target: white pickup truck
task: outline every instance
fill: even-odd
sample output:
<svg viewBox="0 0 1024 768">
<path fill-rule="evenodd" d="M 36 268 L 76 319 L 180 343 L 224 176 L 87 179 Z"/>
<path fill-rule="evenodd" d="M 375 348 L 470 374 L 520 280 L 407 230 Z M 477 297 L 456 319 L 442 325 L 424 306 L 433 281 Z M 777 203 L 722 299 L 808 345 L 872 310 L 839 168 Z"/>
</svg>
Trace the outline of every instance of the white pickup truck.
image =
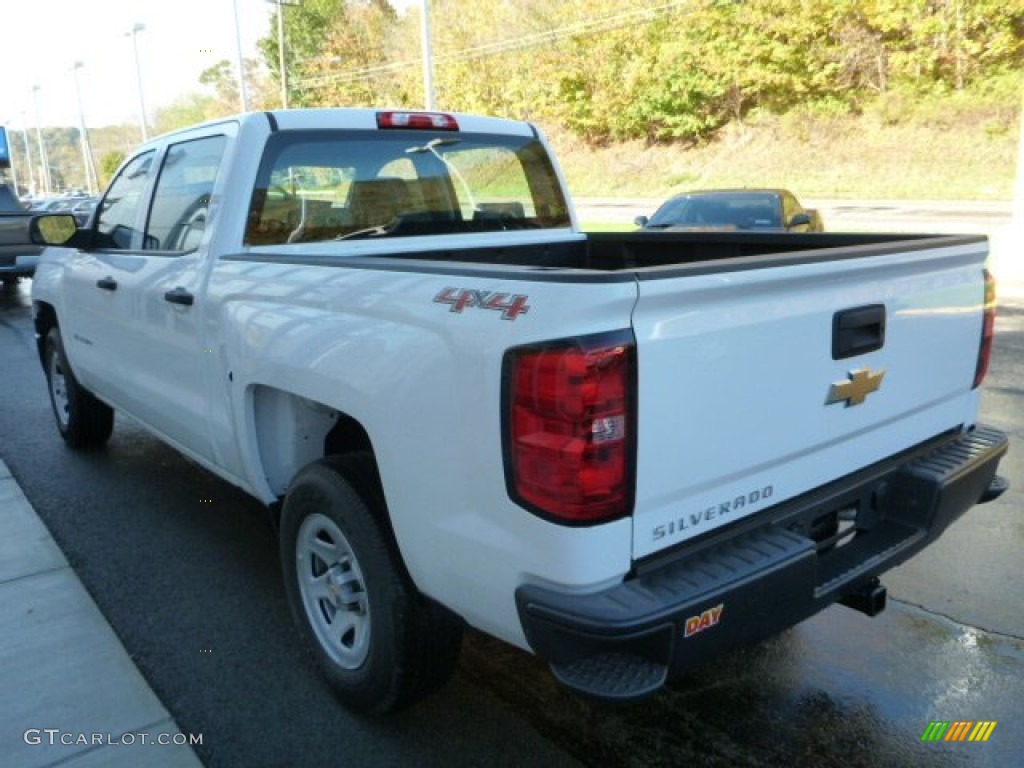
<svg viewBox="0 0 1024 768">
<path fill-rule="evenodd" d="M 560 681 L 581 694 L 620 701 L 649 695 L 690 666 L 775 633 L 838 601 L 873 615 L 885 606 L 878 575 L 924 548 L 971 505 L 997 497 L 1007 484 L 995 474 L 1007 438 L 975 421 L 993 334 L 994 298 L 983 237 L 729 232 L 590 234 L 580 232 L 559 171 L 538 128 L 527 123 L 457 114 L 362 110 L 298 110 L 248 114 L 155 138 L 130 156 L 113 179 L 89 228 L 77 228 L 66 213 L 33 219 L 33 241 L 46 244 L 33 285 L 34 322 L 57 426 L 70 447 L 97 446 L 111 437 L 115 408 L 211 471 L 265 502 L 278 529 L 284 579 L 295 619 L 342 699 L 355 709 L 382 712 L 407 704 L 440 685 L 453 670 L 465 624 L 540 655 Z"/>
</svg>

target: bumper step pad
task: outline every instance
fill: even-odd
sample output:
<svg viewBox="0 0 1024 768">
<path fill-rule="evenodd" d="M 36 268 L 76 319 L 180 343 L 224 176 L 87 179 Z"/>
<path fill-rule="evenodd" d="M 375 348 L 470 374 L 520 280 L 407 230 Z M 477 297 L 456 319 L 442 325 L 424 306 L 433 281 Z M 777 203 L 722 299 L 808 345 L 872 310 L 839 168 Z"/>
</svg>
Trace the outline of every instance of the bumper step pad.
<svg viewBox="0 0 1024 768">
<path fill-rule="evenodd" d="M 583 695 L 589 695 L 605 700 L 632 700 L 652 694 L 662 687 L 667 679 L 668 667 L 635 654 L 616 652 L 608 652 L 581 659 L 562 665 L 552 663 L 550 667 L 552 672 L 561 683 Z"/>
</svg>

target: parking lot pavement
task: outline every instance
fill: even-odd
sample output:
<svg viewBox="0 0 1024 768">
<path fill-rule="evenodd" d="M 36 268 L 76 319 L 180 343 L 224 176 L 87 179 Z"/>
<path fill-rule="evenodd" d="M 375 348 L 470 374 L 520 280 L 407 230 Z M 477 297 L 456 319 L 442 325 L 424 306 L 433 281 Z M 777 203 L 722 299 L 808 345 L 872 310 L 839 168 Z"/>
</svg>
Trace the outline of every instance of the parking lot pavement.
<svg viewBox="0 0 1024 768">
<path fill-rule="evenodd" d="M 60 765 L 75 768 L 102 766 L 190 768 L 201 765 L 183 734 L 150 688 L 21 491 L 5 464 L 0 460 L 0 583 L 0 675 L 5 683 L 0 688 L 0 766 L 32 768 Z"/>
</svg>

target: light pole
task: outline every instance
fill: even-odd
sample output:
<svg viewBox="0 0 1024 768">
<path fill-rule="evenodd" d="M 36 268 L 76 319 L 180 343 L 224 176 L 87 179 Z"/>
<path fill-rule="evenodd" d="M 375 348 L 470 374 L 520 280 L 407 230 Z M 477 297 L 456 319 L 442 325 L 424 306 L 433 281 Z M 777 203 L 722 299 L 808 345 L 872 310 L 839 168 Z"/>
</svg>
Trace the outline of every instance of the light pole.
<svg viewBox="0 0 1024 768">
<path fill-rule="evenodd" d="M 99 186 L 83 110 L 78 72 L 83 66 L 82 61 L 75 61 L 72 67 L 72 71 L 74 79 L 79 121 L 80 138 L 86 187 L 90 195 L 95 193 Z"/>
<path fill-rule="evenodd" d="M 283 5 L 282 0 L 276 0 L 277 8 L 278 41 L 279 55 L 279 65 L 282 109 L 288 109 L 287 82 L 287 76 L 284 53 L 284 36 L 283 13 Z"/>
<path fill-rule="evenodd" d="M 47 198 L 52 195 L 50 172 L 48 158 L 40 126 L 38 106 L 38 93 L 40 89 L 40 85 L 34 85 L 32 89 L 35 124 L 39 154 L 40 155 L 42 183 L 44 193 Z"/>
<path fill-rule="evenodd" d="M 435 110 L 435 102 L 432 73 L 431 39 L 429 17 L 429 0 L 422 0 L 421 24 L 423 67 L 424 101 L 426 110 Z"/>
<path fill-rule="evenodd" d="M 145 30 L 145 25 L 137 22 L 126 35 L 132 38 L 133 45 L 140 114 L 140 124 L 143 143 L 148 139 L 148 132 L 146 120 L 146 113 L 142 79 L 137 38 L 138 33 Z"/>
<path fill-rule="evenodd" d="M 240 27 L 239 23 L 238 0 L 233 0 L 236 43 L 236 50 L 238 73 L 238 80 L 241 109 L 242 112 L 248 112 L 246 83 L 245 85 L 244 62 L 242 48 Z"/>
<path fill-rule="evenodd" d="M 283 11 L 285 5 L 298 5 L 297 0 L 267 0 L 267 2 L 273 2 L 276 6 L 280 85 L 281 85 L 281 101 L 282 109 L 288 109 L 288 91 L 287 74 L 285 60 L 285 49 L 284 34 Z"/>
<path fill-rule="evenodd" d="M 26 161 L 28 167 L 29 179 L 29 189 L 30 195 L 34 198 L 36 195 L 36 185 L 28 135 L 29 132 L 25 112 L 20 113 L 22 129 L 22 134 L 24 145 Z"/>
<path fill-rule="evenodd" d="M 1019 232 L 1024 232 L 1024 88 L 1021 88 L 1021 101 L 1019 117 L 1019 129 L 1018 152 L 1013 214 L 1013 221 Z"/>
</svg>

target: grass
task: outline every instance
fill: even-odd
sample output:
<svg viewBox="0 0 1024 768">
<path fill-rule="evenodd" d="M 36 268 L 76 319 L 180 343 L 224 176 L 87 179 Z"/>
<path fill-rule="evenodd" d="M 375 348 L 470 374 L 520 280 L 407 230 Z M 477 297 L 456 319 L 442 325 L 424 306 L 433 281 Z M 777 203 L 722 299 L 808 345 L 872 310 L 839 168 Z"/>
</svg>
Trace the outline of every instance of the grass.
<svg viewBox="0 0 1024 768">
<path fill-rule="evenodd" d="M 926 96 L 887 94 L 853 112 L 807 106 L 785 115 L 751 114 L 744 123 L 727 126 L 713 141 L 701 146 L 652 144 L 641 141 L 598 147 L 587 146 L 568 134 L 545 125 L 575 196 L 659 197 L 694 188 L 778 186 L 790 188 L 800 196 L 816 198 L 1004 200 L 1013 199 L 1021 104 L 1018 76 L 1007 75 L 960 92 Z"/>
<path fill-rule="evenodd" d="M 580 229 L 585 232 L 627 232 L 636 230 L 637 226 L 632 223 L 597 221 L 580 221 Z"/>
</svg>

